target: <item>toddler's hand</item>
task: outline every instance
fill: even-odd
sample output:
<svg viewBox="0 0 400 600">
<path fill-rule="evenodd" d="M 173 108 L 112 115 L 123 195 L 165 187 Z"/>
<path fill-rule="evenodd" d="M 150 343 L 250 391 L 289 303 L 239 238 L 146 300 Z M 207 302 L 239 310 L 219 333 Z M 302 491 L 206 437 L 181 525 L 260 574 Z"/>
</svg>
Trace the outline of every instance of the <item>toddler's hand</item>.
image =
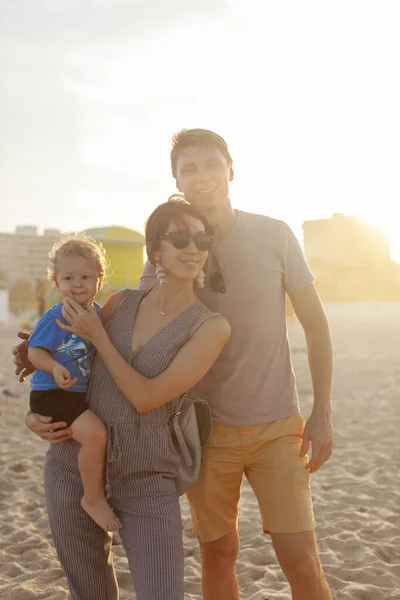
<svg viewBox="0 0 400 600">
<path fill-rule="evenodd" d="M 67 389 L 74 384 L 77 380 L 77 378 L 72 379 L 68 370 L 63 366 L 58 364 L 54 367 L 53 371 L 53 375 L 56 383 L 63 389 Z"/>
</svg>

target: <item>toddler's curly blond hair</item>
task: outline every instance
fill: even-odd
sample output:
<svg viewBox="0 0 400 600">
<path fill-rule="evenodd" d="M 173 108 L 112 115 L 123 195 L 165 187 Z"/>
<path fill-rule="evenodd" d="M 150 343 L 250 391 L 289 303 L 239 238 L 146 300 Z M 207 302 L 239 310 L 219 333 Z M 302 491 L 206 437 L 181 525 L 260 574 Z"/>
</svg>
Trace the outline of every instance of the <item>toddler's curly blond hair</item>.
<svg viewBox="0 0 400 600">
<path fill-rule="evenodd" d="M 87 237 L 83 234 L 75 234 L 62 237 L 60 241 L 55 243 L 49 253 L 49 257 L 47 275 L 50 282 L 56 283 L 58 261 L 62 258 L 72 255 L 80 256 L 87 259 L 92 259 L 96 261 L 99 267 L 99 271 L 100 289 L 103 285 L 109 263 L 104 246 L 99 242 Z"/>
</svg>

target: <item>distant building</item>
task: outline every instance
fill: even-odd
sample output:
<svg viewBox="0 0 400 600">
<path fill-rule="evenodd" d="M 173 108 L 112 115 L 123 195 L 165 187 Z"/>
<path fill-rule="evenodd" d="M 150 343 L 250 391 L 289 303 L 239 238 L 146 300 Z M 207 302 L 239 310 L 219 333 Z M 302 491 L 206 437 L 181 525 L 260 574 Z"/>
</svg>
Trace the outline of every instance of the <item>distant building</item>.
<svg viewBox="0 0 400 600">
<path fill-rule="evenodd" d="M 347 301 L 400 301 L 400 266 L 390 260 L 390 243 L 388 234 L 384 228 L 365 222 L 356 217 L 335 214 L 329 219 L 303 222 L 305 255 L 316 278 L 316 285 L 322 300 L 326 302 Z"/>
<path fill-rule="evenodd" d="M 0 324 L 3 323 L 7 323 L 9 319 L 9 294 L 8 290 L 2 289 L 0 289 Z"/>
<path fill-rule="evenodd" d="M 390 262 L 390 242 L 388 233 L 381 227 L 363 221 L 356 217 L 335 213 L 330 219 L 312 220 L 303 222 L 304 242 L 304 250 L 308 261 L 313 262 L 317 261 L 322 263 L 349 266 L 367 265 L 373 263 Z"/>
<path fill-rule="evenodd" d="M 11 287 L 18 280 L 22 280 L 34 282 L 46 278 L 48 254 L 54 242 L 60 238 L 61 234 L 59 230 L 53 229 L 45 229 L 42 235 L 39 235 L 37 226 L 17 226 L 14 233 L 0 233 L 0 271 L 7 287 Z"/>
</svg>

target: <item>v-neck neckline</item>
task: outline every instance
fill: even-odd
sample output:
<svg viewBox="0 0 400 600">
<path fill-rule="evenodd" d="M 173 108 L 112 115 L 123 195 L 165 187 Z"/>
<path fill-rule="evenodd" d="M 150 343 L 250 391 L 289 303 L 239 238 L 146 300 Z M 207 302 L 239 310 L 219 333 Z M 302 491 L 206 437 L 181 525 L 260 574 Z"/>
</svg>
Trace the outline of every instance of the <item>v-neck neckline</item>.
<svg viewBox="0 0 400 600">
<path fill-rule="evenodd" d="M 136 349 L 133 349 L 133 336 L 136 317 L 139 307 L 144 298 L 148 296 L 155 288 L 150 289 L 145 291 L 145 293 L 141 296 L 134 309 L 132 322 L 130 329 L 130 346 L 131 352 L 133 357 L 139 353 L 143 349 L 147 346 L 156 338 L 168 329 L 174 322 L 195 305 L 202 301 L 197 299 L 184 309 L 173 319 L 168 323 L 160 329 L 153 335 L 143 344 Z"/>
<path fill-rule="evenodd" d="M 236 211 L 237 215 L 236 219 L 234 223 L 227 233 L 223 236 L 214 249 L 215 254 L 220 254 L 221 251 L 225 243 L 229 242 L 230 238 L 233 237 L 234 233 L 238 227 L 242 219 L 243 213 L 244 212 L 238 209 L 233 209 Z"/>
</svg>

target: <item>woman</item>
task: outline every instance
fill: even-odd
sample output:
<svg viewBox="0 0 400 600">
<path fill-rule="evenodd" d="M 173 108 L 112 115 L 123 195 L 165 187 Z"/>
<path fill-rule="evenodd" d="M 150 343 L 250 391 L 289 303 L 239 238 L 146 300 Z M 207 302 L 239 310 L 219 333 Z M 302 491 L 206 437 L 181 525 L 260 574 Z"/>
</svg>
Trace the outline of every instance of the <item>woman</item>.
<svg viewBox="0 0 400 600">
<path fill-rule="evenodd" d="M 109 297 L 102 310 L 104 327 L 90 304 L 85 309 L 71 299 L 65 307 L 65 318 L 71 325 L 65 329 L 90 341 L 97 349 L 88 392 L 89 406 L 107 426 L 108 439 L 107 446 L 106 489 L 109 502 L 122 524 L 120 534 L 129 562 L 138 600 L 183 600 L 183 556 L 180 511 L 174 480 L 180 461 L 171 441 L 169 420 L 179 407 L 179 397 L 202 378 L 215 361 L 229 337 L 230 329 L 226 319 L 209 311 L 194 294 L 194 284 L 202 284 L 203 270 L 212 242 L 209 223 L 186 202 L 169 202 L 159 206 L 151 215 L 146 226 L 146 247 L 150 259 L 156 266 L 161 285 L 153 290 L 124 290 Z M 51 446 L 47 454 L 45 468 L 45 487 L 50 524 L 54 542 L 74 600 L 115 600 L 118 596 L 114 571 L 110 557 L 111 537 L 95 524 L 81 508 L 82 487 L 77 462 L 78 444 L 72 440 L 67 443 Z M 27 417 L 28 426 L 45 439 L 49 439 L 48 431 L 62 427 L 60 423 L 46 425 L 34 414 Z"/>
</svg>

